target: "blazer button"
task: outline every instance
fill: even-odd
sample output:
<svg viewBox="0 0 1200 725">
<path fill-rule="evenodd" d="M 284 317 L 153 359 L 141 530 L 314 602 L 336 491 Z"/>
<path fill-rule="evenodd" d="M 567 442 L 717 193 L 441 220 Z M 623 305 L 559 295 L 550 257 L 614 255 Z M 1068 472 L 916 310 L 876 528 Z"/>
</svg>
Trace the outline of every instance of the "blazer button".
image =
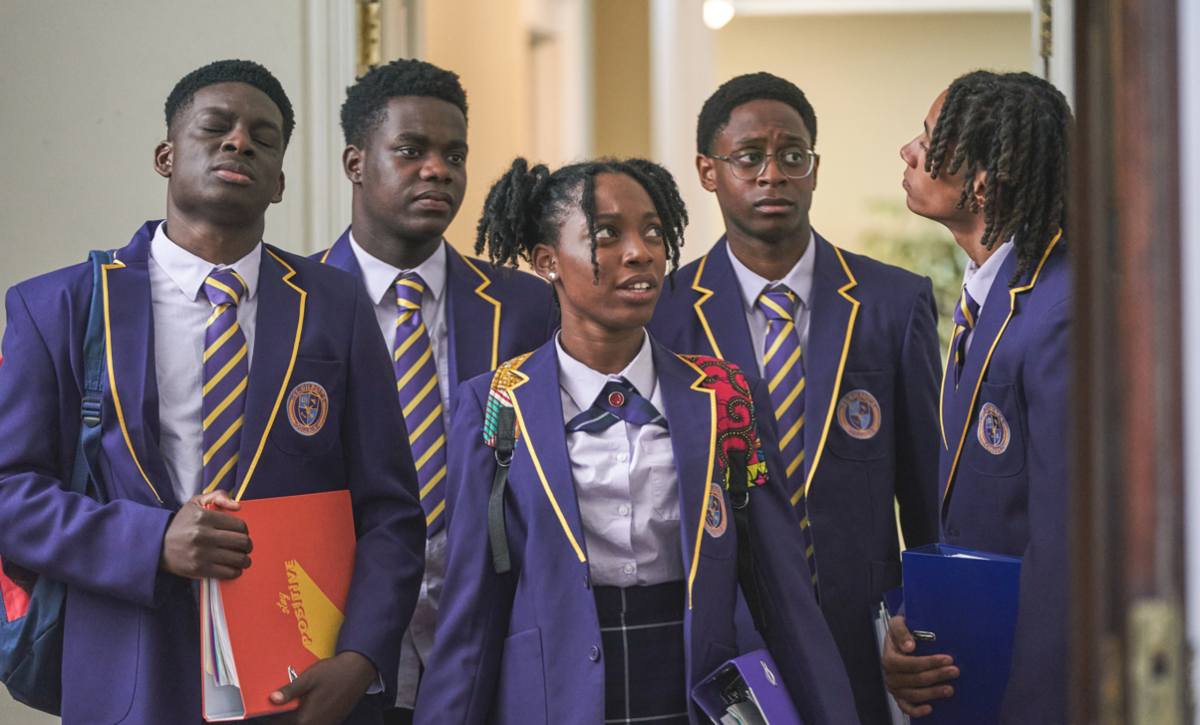
<svg viewBox="0 0 1200 725">
<path fill-rule="evenodd" d="M 599 648 L 592 646 L 589 651 L 589 658 L 594 662 L 599 662 L 601 654 Z"/>
</svg>

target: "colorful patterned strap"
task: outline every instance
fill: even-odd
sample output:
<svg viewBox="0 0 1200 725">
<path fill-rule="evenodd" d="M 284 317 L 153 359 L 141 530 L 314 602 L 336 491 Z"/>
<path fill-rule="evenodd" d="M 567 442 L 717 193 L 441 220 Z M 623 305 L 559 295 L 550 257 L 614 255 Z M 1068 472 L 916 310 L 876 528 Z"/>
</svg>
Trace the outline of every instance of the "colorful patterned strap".
<svg viewBox="0 0 1200 725">
<path fill-rule="evenodd" d="M 511 391 L 514 386 L 522 381 L 522 377 L 514 374 L 532 353 L 530 352 L 505 362 L 496 369 L 490 388 L 484 416 L 483 434 L 486 445 L 497 448 L 498 417 L 501 409 L 514 409 Z M 514 428 L 514 443 L 520 436 L 519 421 Z"/>
<path fill-rule="evenodd" d="M 730 485 L 730 453 L 744 452 L 747 463 L 747 482 L 750 487 L 764 484 L 768 481 L 766 461 L 757 431 L 751 390 L 743 373 L 734 363 L 706 356 L 688 355 L 680 357 L 697 367 L 707 376 L 701 384 L 716 393 L 717 425 L 717 449 L 727 491 Z"/>
</svg>

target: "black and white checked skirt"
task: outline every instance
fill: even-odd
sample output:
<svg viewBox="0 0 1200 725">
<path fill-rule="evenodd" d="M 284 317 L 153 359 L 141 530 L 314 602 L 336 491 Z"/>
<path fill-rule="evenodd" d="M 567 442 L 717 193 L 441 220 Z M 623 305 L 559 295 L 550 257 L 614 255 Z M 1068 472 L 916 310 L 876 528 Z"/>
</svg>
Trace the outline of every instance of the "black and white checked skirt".
<svg viewBox="0 0 1200 725">
<path fill-rule="evenodd" d="M 605 668 L 605 723 L 623 724 L 684 725 L 689 724 L 683 624 L 686 599 L 686 585 L 681 580 L 652 586 L 623 588 L 597 585 L 594 590 L 601 630 Z"/>
</svg>

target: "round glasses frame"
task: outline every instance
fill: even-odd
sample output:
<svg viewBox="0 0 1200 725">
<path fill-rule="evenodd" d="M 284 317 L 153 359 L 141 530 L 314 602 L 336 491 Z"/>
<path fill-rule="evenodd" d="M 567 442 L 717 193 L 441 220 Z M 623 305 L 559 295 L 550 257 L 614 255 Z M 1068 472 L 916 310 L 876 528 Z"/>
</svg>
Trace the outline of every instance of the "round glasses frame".
<svg viewBox="0 0 1200 725">
<path fill-rule="evenodd" d="M 744 162 L 734 158 L 716 155 L 707 155 L 713 159 L 728 162 L 735 177 L 744 180 L 755 180 L 764 173 L 770 160 L 774 158 L 778 167 L 785 176 L 794 179 L 802 179 L 808 177 L 816 166 L 815 161 L 819 158 L 819 154 L 811 150 L 806 149 L 801 151 L 794 148 L 788 148 L 769 155 L 765 154 L 761 163 L 748 165 Z M 808 162 L 802 166 L 791 165 L 783 160 L 783 154 L 803 153 Z"/>
</svg>

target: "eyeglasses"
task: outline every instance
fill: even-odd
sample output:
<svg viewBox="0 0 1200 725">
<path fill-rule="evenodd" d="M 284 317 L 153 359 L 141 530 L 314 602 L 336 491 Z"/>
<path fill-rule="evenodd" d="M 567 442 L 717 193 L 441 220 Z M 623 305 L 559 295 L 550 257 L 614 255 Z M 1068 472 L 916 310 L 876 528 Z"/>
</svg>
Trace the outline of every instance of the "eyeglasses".
<svg viewBox="0 0 1200 725">
<path fill-rule="evenodd" d="M 815 159 L 819 158 L 819 154 L 807 149 L 793 147 L 780 150 L 771 156 L 755 149 L 747 149 L 739 151 L 732 157 L 710 155 L 711 158 L 728 162 L 735 177 L 742 180 L 755 180 L 765 171 L 769 158 L 774 158 L 781 171 L 789 178 L 802 179 L 811 174 L 815 166 Z"/>
</svg>

